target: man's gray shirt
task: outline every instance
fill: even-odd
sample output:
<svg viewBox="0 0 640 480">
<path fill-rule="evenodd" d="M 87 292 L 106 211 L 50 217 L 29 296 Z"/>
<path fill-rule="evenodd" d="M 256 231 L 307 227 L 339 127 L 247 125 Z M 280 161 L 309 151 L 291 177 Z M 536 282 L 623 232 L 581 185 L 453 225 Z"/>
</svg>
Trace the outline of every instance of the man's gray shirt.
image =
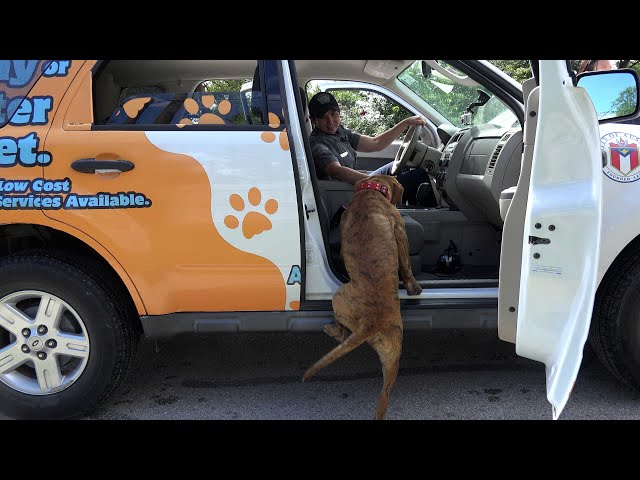
<svg viewBox="0 0 640 480">
<path fill-rule="evenodd" d="M 335 134 L 326 134 L 315 127 L 309 138 L 314 161 L 319 178 L 326 178 L 324 168 L 334 161 L 338 162 L 343 166 L 355 169 L 357 155 L 355 149 L 357 148 L 361 135 L 340 125 Z"/>
</svg>

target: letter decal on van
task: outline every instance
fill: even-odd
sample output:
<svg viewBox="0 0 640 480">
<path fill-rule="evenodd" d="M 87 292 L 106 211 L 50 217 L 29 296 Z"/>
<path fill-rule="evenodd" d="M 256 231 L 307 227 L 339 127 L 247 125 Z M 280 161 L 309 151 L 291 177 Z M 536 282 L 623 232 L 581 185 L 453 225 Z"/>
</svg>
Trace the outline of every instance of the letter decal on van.
<svg viewBox="0 0 640 480">
<path fill-rule="evenodd" d="M 288 280 L 287 281 L 287 285 L 300 284 L 302 280 L 300 267 L 298 265 L 294 265 L 291 269 Z"/>
<path fill-rule="evenodd" d="M 112 193 L 108 192 L 100 192 L 96 194 L 82 195 L 71 193 L 71 180 L 67 178 L 54 180 L 42 178 L 37 178 L 32 181 L 26 180 L 8 180 L 0 177 L 0 210 L 20 210 L 45 209 L 49 210 L 66 209 L 105 209 L 128 208 L 149 208 L 152 204 L 151 200 L 142 193 L 133 191 Z"/>
<path fill-rule="evenodd" d="M 43 71 L 43 76 L 48 77 L 63 77 L 67 75 L 71 64 L 71 60 L 52 60 L 48 65 L 44 64 L 42 69 Z"/>
<path fill-rule="evenodd" d="M 42 151 L 38 151 L 40 140 L 34 131 L 22 137 L 18 138 L 10 137 L 0 137 L 0 167 L 12 167 L 19 164 L 25 167 L 44 166 L 51 164 L 52 157 L 49 152 Z"/>
</svg>

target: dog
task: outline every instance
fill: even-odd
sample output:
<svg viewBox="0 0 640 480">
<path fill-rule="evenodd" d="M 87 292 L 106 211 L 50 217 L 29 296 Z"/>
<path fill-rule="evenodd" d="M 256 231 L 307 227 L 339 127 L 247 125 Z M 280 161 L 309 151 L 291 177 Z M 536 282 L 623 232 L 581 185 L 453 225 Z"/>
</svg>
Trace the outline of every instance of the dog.
<svg viewBox="0 0 640 480">
<path fill-rule="evenodd" d="M 323 331 L 341 343 L 308 369 L 303 376 L 303 381 L 308 381 L 320 370 L 367 341 L 378 354 L 382 365 L 383 387 L 379 396 L 374 419 L 383 420 L 387 411 L 389 396 L 397 378 L 403 338 L 403 329 L 398 292 L 399 275 L 409 295 L 419 295 L 422 290 L 412 273 L 408 249 L 408 241 L 403 220 L 396 206 L 401 201 L 404 189 L 394 176 L 375 175 L 356 182 L 354 196 L 342 216 L 340 224 L 342 242 L 341 253 L 350 281 L 340 286 L 332 300 L 335 323 L 326 325 Z"/>
</svg>

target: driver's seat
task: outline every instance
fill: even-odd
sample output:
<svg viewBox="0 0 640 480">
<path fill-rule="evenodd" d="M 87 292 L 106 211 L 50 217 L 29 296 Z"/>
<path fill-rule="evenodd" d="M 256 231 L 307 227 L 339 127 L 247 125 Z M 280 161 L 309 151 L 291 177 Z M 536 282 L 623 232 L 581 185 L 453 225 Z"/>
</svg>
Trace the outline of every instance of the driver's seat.
<svg viewBox="0 0 640 480">
<path fill-rule="evenodd" d="M 340 233 L 338 213 L 343 205 L 348 208 L 348 204 L 353 196 L 353 186 L 344 182 L 328 180 L 319 180 L 319 184 L 321 200 L 324 208 L 319 209 L 320 219 L 323 223 L 324 229 L 328 234 L 328 253 L 341 272 L 346 275 L 340 256 L 341 235 Z M 408 239 L 408 243 L 412 272 L 416 275 L 420 273 L 422 268 L 421 253 L 424 243 L 424 229 L 422 225 L 411 217 L 403 209 L 398 210 L 405 223 L 405 229 Z"/>
</svg>

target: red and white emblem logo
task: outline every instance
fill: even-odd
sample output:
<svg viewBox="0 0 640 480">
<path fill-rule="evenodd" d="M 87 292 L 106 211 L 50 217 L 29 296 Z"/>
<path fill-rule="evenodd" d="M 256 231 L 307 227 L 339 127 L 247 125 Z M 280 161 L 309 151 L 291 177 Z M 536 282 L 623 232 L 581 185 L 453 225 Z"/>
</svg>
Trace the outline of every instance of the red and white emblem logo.
<svg viewBox="0 0 640 480">
<path fill-rule="evenodd" d="M 620 132 L 614 132 L 604 135 L 601 139 L 601 145 L 606 154 L 607 161 L 606 165 L 603 169 L 603 173 L 608 177 L 615 181 L 623 183 L 633 182 L 640 179 L 640 163 L 638 151 L 638 145 L 640 145 L 640 138 L 631 134 Z"/>
</svg>

